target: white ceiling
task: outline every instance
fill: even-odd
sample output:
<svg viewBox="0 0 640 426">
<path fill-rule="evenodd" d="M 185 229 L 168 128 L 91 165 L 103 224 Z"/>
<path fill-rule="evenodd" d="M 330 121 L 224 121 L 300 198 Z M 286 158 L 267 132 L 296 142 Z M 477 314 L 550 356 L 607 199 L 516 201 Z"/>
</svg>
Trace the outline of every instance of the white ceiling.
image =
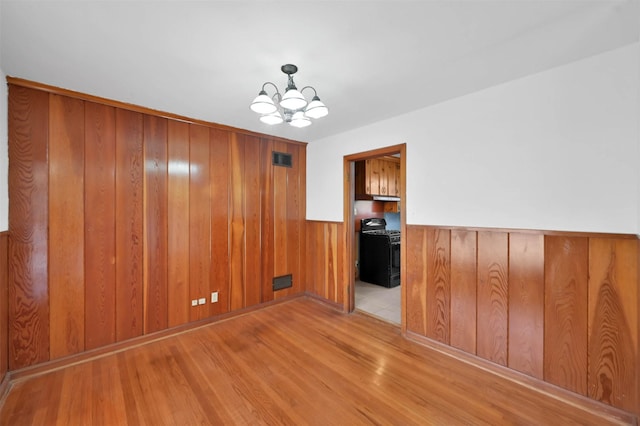
<svg viewBox="0 0 640 426">
<path fill-rule="evenodd" d="M 637 41 L 640 32 L 638 0 L 556 0 L 338 1 L 0 1 L 0 65 L 5 74 L 172 113 L 298 140 L 311 141 L 355 128 Z M 297 87 L 314 86 L 331 113 L 306 129 L 263 125 L 248 107 L 265 81 L 273 81 L 283 90 L 287 80 L 279 67 L 286 63 L 298 64 Z"/>
</svg>

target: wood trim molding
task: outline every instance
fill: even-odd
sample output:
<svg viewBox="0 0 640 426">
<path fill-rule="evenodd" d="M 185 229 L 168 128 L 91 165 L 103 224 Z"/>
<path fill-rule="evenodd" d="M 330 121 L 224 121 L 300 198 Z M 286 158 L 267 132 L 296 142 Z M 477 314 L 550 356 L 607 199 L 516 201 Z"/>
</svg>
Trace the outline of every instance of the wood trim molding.
<svg viewBox="0 0 640 426">
<path fill-rule="evenodd" d="M 280 141 L 294 144 L 307 145 L 307 142 L 297 141 L 275 136 L 267 135 L 243 129 L 203 120 L 195 119 L 180 115 L 157 110 L 141 106 L 83 93 L 15 77 L 7 76 L 6 80 L 8 84 L 45 91 L 49 93 L 61 95 L 105 105 L 127 110 L 169 119 L 180 121 L 191 124 L 196 124 L 218 129 L 251 136 L 262 137 L 266 136 L 276 141 Z"/>
<path fill-rule="evenodd" d="M 181 325 L 176 327 L 137 337 L 128 340 L 61 358 L 12 371 L 7 374 L 10 378 L 10 384 L 74 365 L 106 356 L 184 333 L 215 323 L 221 322 L 280 304 L 289 302 L 300 297 L 306 297 L 305 293 L 299 293 L 294 295 L 281 297 L 275 300 L 233 311 L 213 317 Z"/>
<path fill-rule="evenodd" d="M 417 343 L 462 362 L 492 373 L 500 377 L 522 385 L 530 389 L 544 394 L 554 399 L 559 400 L 569 405 L 576 406 L 588 412 L 598 415 L 605 415 L 610 418 L 625 424 L 638 425 L 638 419 L 634 414 L 578 394 L 511 369 L 494 363 L 418 334 L 410 331 L 404 335 L 409 339 Z"/>
<path fill-rule="evenodd" d="M 345 311 L 352 312 L 355 308 L 354 278 L 353 268 L 355 264 L 353 255 L 354 237 L 355 233 L 352 206 L 351 202 L 355 199 L 354 183 L 355 179 L 355 162 L 368 159 L 400 154 L 400 200 L 406 204 L 406 168 L 407 144 L 403 143 L 372 150 L 343 156 L 343 216 L 345 224 L 343 239 L 343 246 L 345 250 L 345 266 L 343 272 Z M 402 208 L 400 217 L 401 243 L 401 281 L 406 277 L 407 266 L 406 259 L 406 208 Z M 406 332 L 406 297 L 405 286 L 401 286 L 401 310 L 402 314 L 401 325 L 402 333 Z"/>
<path fill-rule="evenodd" d="M 543 230 L 529 229 L 507 228 L 476 227 L 456 226 L 425 225 L 417 224 L 407 224 L 410 226 L 422 227 L 430 229 L 438 229 L 466 231 L 480 232 L 485 231 L 495 232 L 516 233 L 555 236 L 577 237 L 600 238 L 629 239 L 640 239 L 640 235 L 632 234 L 608 233 L 592 232 L 564 231 L 556 230 Z"/>
<path fill-rule="evenodd" d="M 341 221 L 330 221 L 324 220 L 310 219 L 306 219 L 306 222 L 311 223 L 322 223 L 339 224 L 343 224 L 343 222 Z"/>
</svg>

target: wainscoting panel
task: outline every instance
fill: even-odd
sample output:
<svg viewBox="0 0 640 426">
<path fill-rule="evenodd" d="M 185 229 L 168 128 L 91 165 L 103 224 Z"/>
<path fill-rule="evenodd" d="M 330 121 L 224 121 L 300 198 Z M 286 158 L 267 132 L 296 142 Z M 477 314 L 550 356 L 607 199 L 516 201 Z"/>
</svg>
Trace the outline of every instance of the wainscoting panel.
<svg viewBox="0 0 640 426">
<path fill-rule="evenodd" d="M 116 269 L 115 222 L 116 218 L 115 197 L 115 108 L 94 103 L 85 103 L 85 161 L 94 166 L 85 170 L 85 206 L 84 213 L 85 231 L 84 236 L 85 276 L 86 282 L 93 283 L 85 288 L 85 304 L 91 308 L 86 310 L 85 345 L 87 350 L 103 346 L 115 341 L 116 329 L 115 307 L 116 303 Z"/>
<path fill-rule="evenodd" d="M 405 240 L 407 245 L 406 304 L 407 330 L 451 346 L 615 407 L 640 414 L 639 327 L 638 309 L 640 305 L 638 260 L 639 246 L 636 236 L 480 229 L 475 230 L 408 225 Z"/>
<path fill-rule="evenodd" d="M 557 385 L 581 394 L 586 395 L 587 377 L 587 361 L 588 266 L 589 258 L 587 237 L 560 236 L 546 236 L 545 241 L 545 322 L 544 373 L 545 380 Z"/>
<path fill-rule="evenodd" d="M 8 281 L 9 371 L 80 353 L 155 332 L 304 292 L 305 201 L 306 144 L 157 112 L 21 80 L 9 78 L 9 208 Z M 292 154 L 293 167 L 278 167 L 271 164 L 271 150 Z M 275 275 L 292 275 L 292 287 L 273 292 L 272 281 Z M 217 302 L 212 302 L 212 292 L 217 292 Z"/>
<path fill-rule="evenodd" d="M 20 86 L 10 86 L 8 120 L 9 144 L 9 230 L 10 237 L 9 264 L 9 370 L 49 360 L 49 308 L 48 273 L 48 180 L 49 166 L 47 157 L 49 125 L 49 93 Z"/>
<path fill-rule="evenodd" d="M 8 370 L 8 312 L 8 281 L 9 277 L 8 270 L 8 249 L 9 243 L 8 232 L 0 232 L 0 390 L 3 389 L 2 383 L 6 383 L 5 380 Z M 2 395 L 1 390 L 0 395 Z"/>
<path fill-rule="evenodd" d="M 344 260 L 345 256 L 344 249 L 344 227 L 343 223 L 329 222 L 307 221 L 306 230 L 307 241 L 306 252 L 307 277 L 306 282 L 308 292 L 328 300 L 339 305 L 344 305 L 345 282 L 344 277 L 345 267 Z"/>
</svg>

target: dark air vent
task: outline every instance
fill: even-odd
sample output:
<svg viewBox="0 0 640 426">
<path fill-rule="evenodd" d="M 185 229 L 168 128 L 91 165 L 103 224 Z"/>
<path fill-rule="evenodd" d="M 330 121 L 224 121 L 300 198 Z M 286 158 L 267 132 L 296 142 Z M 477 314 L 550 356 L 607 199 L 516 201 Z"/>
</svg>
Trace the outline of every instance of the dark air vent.
<svg viewBox="0 0 640 426">
<path fill-rule="evenodd" d="M 273 279 L 273 290 L 275 291 L 280 290 L 286 288 L 292 287 L 292 275 L 291 274 L 272 278 Z"/>
<path fill-rule="evenodd" d="M 276 166 L 288 167 L 291 168 L 292 166 L 292 156 L 291 154 L 272 151 L 272 164 Z"/>
</svg>

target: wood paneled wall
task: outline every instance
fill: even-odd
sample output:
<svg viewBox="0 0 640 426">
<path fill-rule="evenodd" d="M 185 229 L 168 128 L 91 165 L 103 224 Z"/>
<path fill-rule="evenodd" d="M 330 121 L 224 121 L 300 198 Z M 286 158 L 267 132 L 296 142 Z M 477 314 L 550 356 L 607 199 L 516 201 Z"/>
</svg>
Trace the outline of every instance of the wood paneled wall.
<svg viewBox="0 0 640 426">
<path fill-rule="evenodd" d="M 9 280 L 9 370 L 13 370 L 240 309 L 304 291 L 304 264 L 306 148 L 303 144 L 199 122 L 191 122 L 68 93 L 9 84 Z M 273 150 L 293 155 L 293 168 L 274 167 L 270 161 Z M 275 292 L 271 289 L 273 276 L 293 274 L 293 287 Z M 206 304 L 191 307 L 191 300 L 205 298 Z M 211 303 L 211 292 L 218 292 L 218 303 Z"/>
<path fill-rule="evenodd" d="M 638 264 L 639 246 L 636 237 L 500 231 L 448 229 L 423 226 L 408 226 L 406 240 L 408 256 L 406 284 L 407 300 L 407 330 L 460 349 L 496 363 L 622 409 L 640 414 L 640 328 L 638 314 L 640 303 Z"/>
<path fill-rule="evenodd" d="M 307 221 L 307 244 L 306 249 L 307 263 L 307 292 L 319 296 L 339 305 L 345 305 L 345 278 L 346 266 L 344 261 L 345 257 L 344 227 L 342 223 L 330 222 Z"/>
<path fill-rule="evenodd" d="M 9 240 L 7 232 L 0 232 L 0 384 L 4 383 L 8 370 L 8 284 L 8 252 Z M 0 392 L 0 399 L 2 396 L 2 392 Z M 0 385 L 0 390 L 4 387 Z"/>
<path fill-rule="evenodd" d="M 405 237 L 407 274 L 403 279 L 406 296 L 405 320 L 408 332 L 417 334 L 585 396 L 640 415 L 640 339 L 639 240 L 634 236 L 585 234 L 535 231 L 477 230 L 408 225 Z M 344 273 L 351 273 L 344 263 L 343 223 L 307 221 L 307 243 L 308 291 L 337 304 L 347 306 Z"/>
</svg>

